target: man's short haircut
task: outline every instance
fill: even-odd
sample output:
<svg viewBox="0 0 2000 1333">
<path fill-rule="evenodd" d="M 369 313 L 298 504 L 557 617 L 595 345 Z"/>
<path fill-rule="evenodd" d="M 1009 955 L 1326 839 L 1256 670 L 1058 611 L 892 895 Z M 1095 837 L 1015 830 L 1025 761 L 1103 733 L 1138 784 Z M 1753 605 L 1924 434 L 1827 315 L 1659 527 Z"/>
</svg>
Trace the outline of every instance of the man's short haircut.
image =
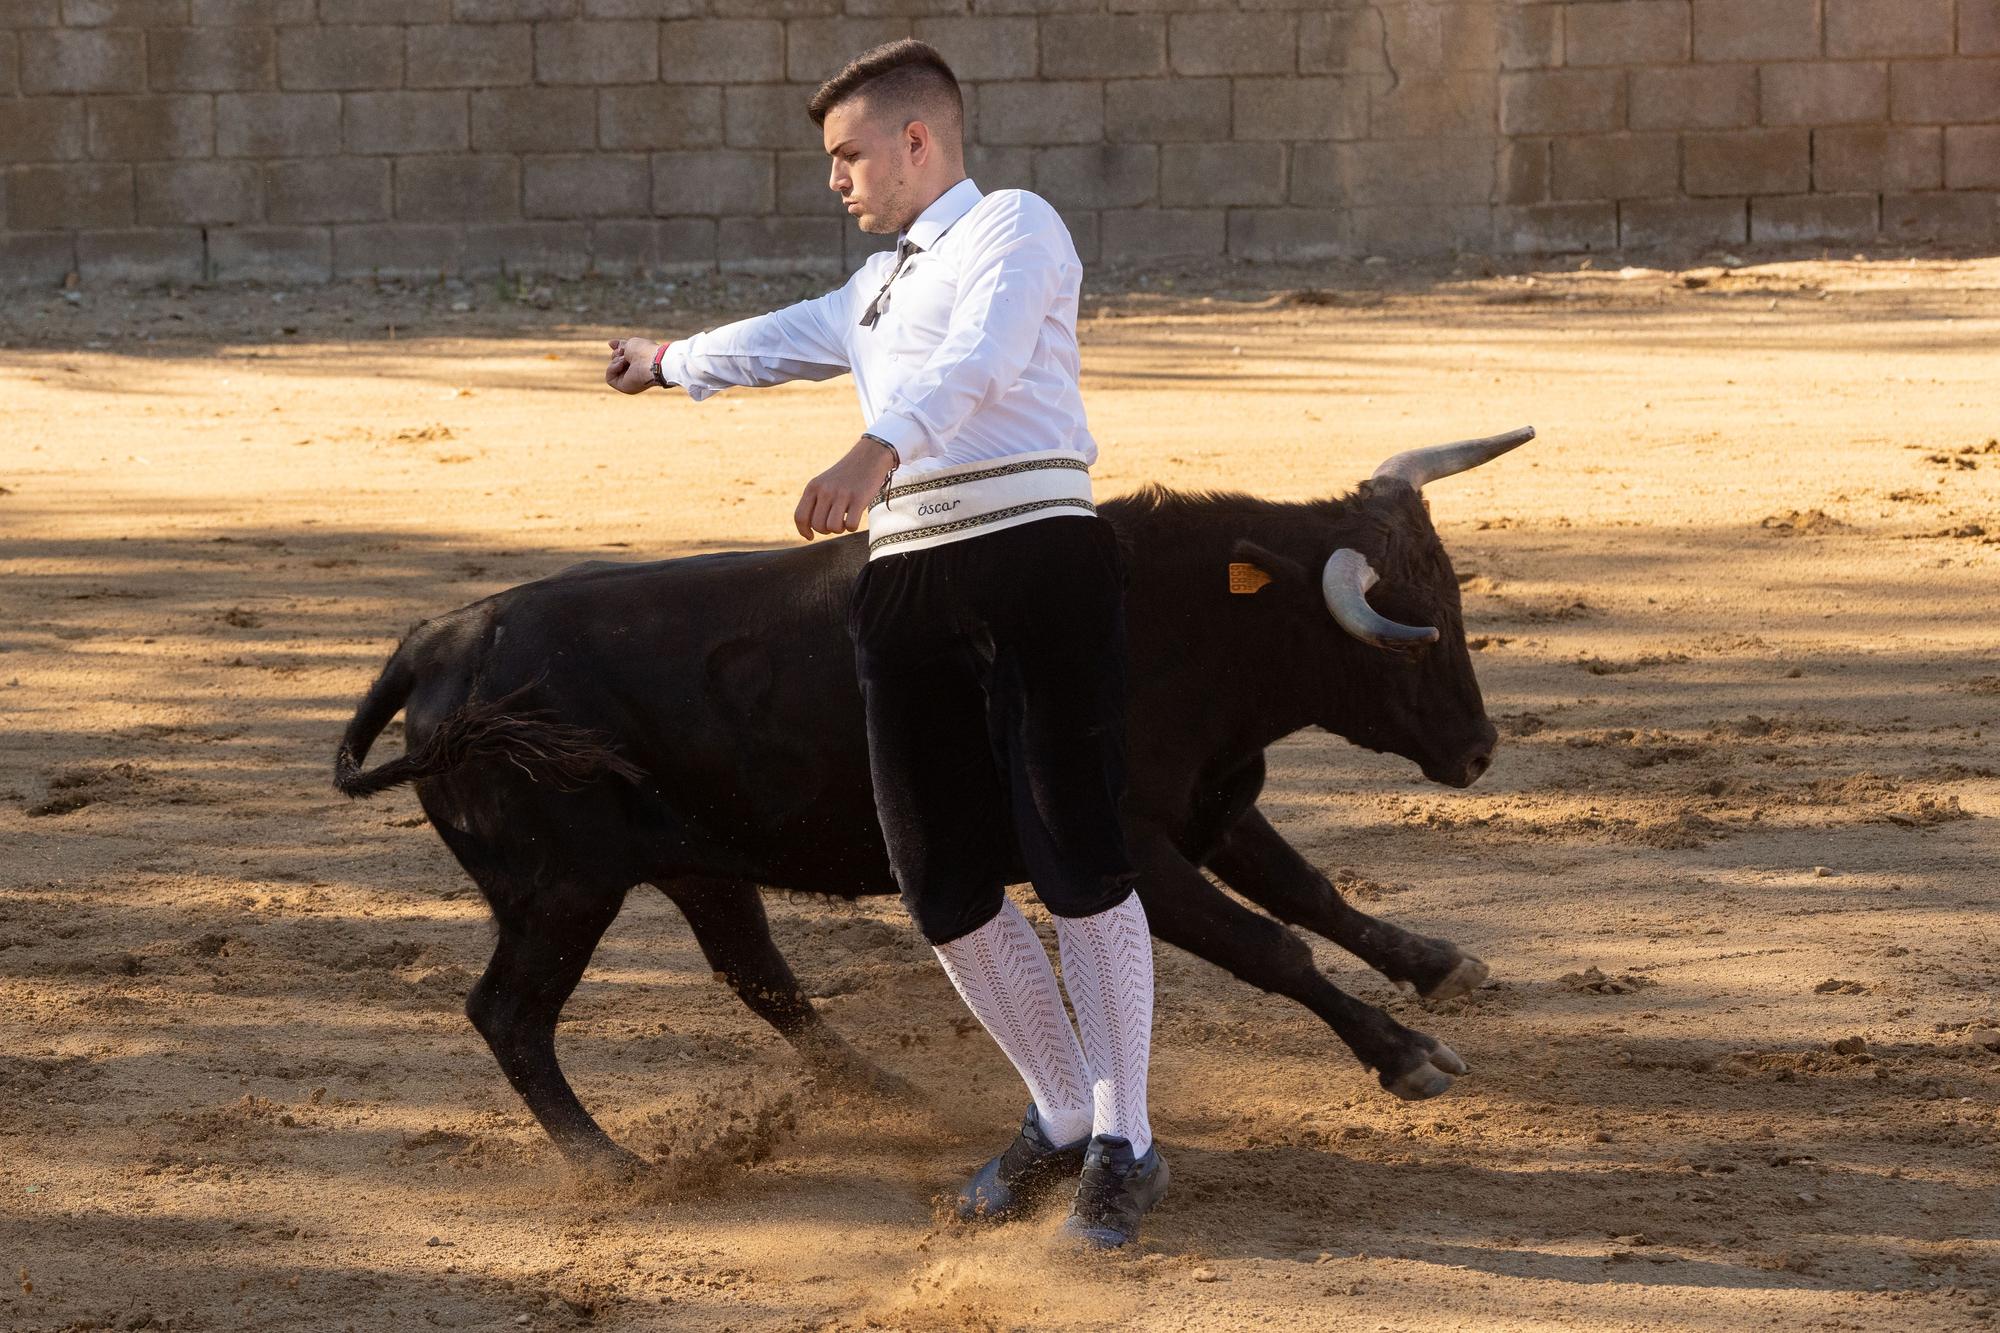
<svg viewBox="0 0 2000 1333">
<path fill-rule="evenodd" d="M 883 44 L 861 54 L 821 85 L 807 105 L 814 124 L 822 126 L 833 108 L 857 96 L 864 96 L 877 107 L 892 109 L 906 121 L 947 119 L 954 129 L 963 133 L 963 102 L 958 81 L 942 55 L 928 43 L 910 37 Z"/>
</svg>

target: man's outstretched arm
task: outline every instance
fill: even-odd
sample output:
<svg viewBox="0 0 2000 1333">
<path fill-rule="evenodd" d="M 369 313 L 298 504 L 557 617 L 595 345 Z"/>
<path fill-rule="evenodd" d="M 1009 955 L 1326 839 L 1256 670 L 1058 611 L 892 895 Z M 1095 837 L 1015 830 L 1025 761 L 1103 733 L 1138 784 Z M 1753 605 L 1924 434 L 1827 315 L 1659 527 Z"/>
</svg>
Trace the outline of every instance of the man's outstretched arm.
<svg viewBox="0 0 2000 1333">
<path fill-rule="evenodd" d="M 667 344 L 659 364 L 665 382 L 682 387 L 697 401 L 729 387 L 763 387 L 798 379 L 825 380 L 850 369 L 846 337 L 853 279 L 834 291 L 758 316 L 737 321 Z M 654 386 L 653 365 L 662 345 L 640 336 L 610 340 L 611 359 L 606 371 L 607 385 L 633 395 Z"/>
</svg>

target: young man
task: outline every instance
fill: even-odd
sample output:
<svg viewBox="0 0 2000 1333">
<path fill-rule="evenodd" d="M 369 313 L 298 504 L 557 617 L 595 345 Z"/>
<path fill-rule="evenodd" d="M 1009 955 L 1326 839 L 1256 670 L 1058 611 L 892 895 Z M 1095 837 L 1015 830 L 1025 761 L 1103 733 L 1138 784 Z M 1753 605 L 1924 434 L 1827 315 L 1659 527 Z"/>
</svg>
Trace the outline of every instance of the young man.
<svg viewBox="0 0 2000 1333">
<path fill-rule="evenodd" d="M 832 162 L 829 182 L 866 232 L 899 235 L 897 251 L 873 255 L 845 285 L 827 295 L 661 345 L 635 337 L 613 341 L 607 381 L 624 392 L 679 385 L 696 401 L 725 388 L 854 374 L 868 429 L 838 462 L 807 484 L 794 515 L 799 534 L 854 532 L 868 514 L 870 556 L 851 593 L 848 624 L 863 694 L 875 805 L 901 897 L 959 993 L 1026 1080 L 1032 1099 L 1016 1139 L 974 1175 L 957 1200 L 966 1219 L 1006 1216 L 1039 1188 L 1079 1178 L 1065 1230 L 1090 1246 L 1124 1245 L 1168 1182 L 1145 1112 L 1153 981 L 1151 940 L 1118 820 L 1124 780 L 1124 570 L 1114 530 L 1092 507 L 1088 467 L 1097 458 L 1079 394 L 1075 329 L 1081 267 L 1065 225 L 1044 199 L 1022 190 L 982 193 L 963 171 L 961 93 L 948 65 L 930 45 L 907 39 L 870 50 L 825 83 L 808 103 Z M 1064 982 L 1078 1019 L 1072 1029 L 1045 948 L 1003 889 L 1017 849 L 1039 897 L 1055 917 Z"/>
</svg>

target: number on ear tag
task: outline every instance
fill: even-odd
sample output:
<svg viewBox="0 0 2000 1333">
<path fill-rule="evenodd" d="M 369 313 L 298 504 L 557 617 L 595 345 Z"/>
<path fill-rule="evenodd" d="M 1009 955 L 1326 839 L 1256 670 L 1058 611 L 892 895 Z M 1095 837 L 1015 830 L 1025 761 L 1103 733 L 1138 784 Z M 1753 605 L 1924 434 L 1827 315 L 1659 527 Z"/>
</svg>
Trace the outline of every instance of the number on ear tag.
<svg viewBox="0 0 2000 1333">
<path fill-rule="evenodd" d="M 1230 593 L 1242 595 L 1253 594 L 1272 581 L 1272 577 L 1257 565 L 1243 562 L 1231 562 L 1228 567 Z"/>
</svg>

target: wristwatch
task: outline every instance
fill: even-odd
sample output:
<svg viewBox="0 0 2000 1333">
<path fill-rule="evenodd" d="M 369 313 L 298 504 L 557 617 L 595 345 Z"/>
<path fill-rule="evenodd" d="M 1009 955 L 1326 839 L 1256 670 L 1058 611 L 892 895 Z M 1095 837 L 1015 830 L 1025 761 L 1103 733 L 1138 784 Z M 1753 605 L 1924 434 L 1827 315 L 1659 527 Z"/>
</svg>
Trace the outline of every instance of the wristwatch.
<svg viewBox="0 0 2000 1333">
<path fill-rule="evenodd" d="M 671 383 L 664 378 L 661 366 L 662 359 L 665 353 L 672 344 L 668 342 L 662 342 L 657 349 L 651 365 L 651 379 L 654 384 L 660 387 L 671 387 Z"/>
</svg>

